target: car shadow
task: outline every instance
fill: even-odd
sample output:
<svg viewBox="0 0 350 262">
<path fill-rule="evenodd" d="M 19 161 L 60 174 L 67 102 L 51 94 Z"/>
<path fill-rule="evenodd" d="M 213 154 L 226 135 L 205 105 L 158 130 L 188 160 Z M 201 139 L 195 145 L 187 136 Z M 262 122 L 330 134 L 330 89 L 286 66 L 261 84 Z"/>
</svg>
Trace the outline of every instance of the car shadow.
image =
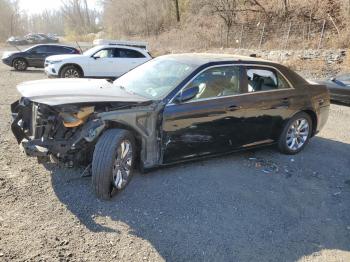
<svg viewBox="0 0 350 262">
<path fill-rule="evenodd" d="M 19 71 L 12 69 L 10 71 L 15 73 L 28 74 L 41 74 L 45 75 L 44 70 L 42 69 L 28 69 L 24 71 Z"/>
<path fill-rule="evenodd" d="M 350 251 L 350 237 L 347 228 L 350 224 L 349 214 L 350 186 L 345 182 L 350 164 L 350 144 L 315 137 L 303 152 L 295 156 L 280 155 L 274 148 L 269 148 L 237 153 L 227 156 L 188 163 L 166 168 L 161 168 L 145 175 L 136 174 L 129 186 L 110 201 L 99 201 L 94 195 L 90 186 L 91 178 L 80 178 L 81 170 L 68 170 L 49 166 L 52 172 L 52 186 L 58 198 L 90 231 L 119 233 L 117 223 L 124 223 L 129 226 L 131 234 L 150 242 L 160 255 L 167 260 L 176 261 L 198 260 L 213 261 L 294 261 L 324 249 L 333 249 Z M 279 171 L 268 173 L 264 172 L 255 161 L 262 158 L 272 162 L 279 167 Z"/>
</svg>

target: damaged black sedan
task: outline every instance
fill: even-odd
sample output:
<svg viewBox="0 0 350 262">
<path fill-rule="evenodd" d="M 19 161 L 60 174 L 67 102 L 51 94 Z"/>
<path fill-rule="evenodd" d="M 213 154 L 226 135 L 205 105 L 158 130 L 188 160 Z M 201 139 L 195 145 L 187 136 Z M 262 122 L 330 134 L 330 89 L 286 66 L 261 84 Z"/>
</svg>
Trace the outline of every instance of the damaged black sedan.
<svg viewBox="0 0 350 262">
<path fill-rule="evenodd" d="M 116 192 L 124 188 L 130 180 L 135 166 L 142 170 L 200 157 L 225 153 L 258 146 L 276 144 L 281 152 L 288 154 L 295 154 L 302 150 L 308 142 L 327 122 L 330 100 L 327 88 L 322 85 L 311 85 L 301 77 L 284 66 L 271 62 L 248 57 L 208 54 L 182 54 L 159 57 L 140 66 L 127 73 L 112 83 L 105 80 L 87 79 L 69 79 L 33 81 L 20 84 L 17 88 L 23 97 L 12 105 L 13 120 L 12 130 L 19 144 L 29 156 L 36 156 L 41 161 L 51 161 L 60 162 L 70 166 L 91 166 L 93 188 L 99 198 L 108 199 Z"/>
</svg>

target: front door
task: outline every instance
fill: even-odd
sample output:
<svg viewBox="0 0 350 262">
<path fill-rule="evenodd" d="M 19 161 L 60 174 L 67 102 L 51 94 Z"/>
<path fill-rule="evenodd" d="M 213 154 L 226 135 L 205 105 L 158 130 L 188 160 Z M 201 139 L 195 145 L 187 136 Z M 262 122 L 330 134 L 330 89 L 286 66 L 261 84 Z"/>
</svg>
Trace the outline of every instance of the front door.
<svg viewBox="0 0 350 262">
<path fill-rule="evenodd" d="M 89 65 L 85 70 L 86 70 L 86 76 L 101 77 L 107 77 L 114 76 L 114 60 L 116 59 L 115 54 L 115 48 L 104 48 L 96 53 L 90 58 Z"/>
<path fill-rule="evenodd" d="M 199 92 L 197 96 L 191 100 L 181 103 L 170 103 L 165 107 L 163 115 L 163 127 L 162 147 L 163 163 L 168 163 L 200 156 L 230 151 L 234 148 L 240 148 L 244 142 L 241 139 L 244 135 L 242 123 L 245 113 L 240 98 L 241 92 L 242 94 L 240 77 L 241 71 L 239 66 L 221 66 L 211 68 L 204 71 L 197 75 L 185 88 L 199 86 Z"/>
<path fill-rule="evenodd" d="M 47 46 L 42 45 L 44 46 L 39 46 L 35 47 L 28 51 L 28 55 L 27 58 L 29 65 L 35 67 L 44 67 L 44 63 L 45 59 L 48 55 L 48 53 Z"/>
</svg>

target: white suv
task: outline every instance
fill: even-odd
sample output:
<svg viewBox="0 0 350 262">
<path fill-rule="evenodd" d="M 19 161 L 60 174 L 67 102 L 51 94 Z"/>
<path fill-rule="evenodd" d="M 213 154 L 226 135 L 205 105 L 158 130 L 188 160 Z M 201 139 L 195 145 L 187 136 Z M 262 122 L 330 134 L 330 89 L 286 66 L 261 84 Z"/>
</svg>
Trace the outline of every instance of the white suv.
<svg viewBox="0 0 350 262">
<path fill-rule="evenodd" d="M 45 61 L 45 71 L 48 76 L 65 78 L 84 77 L 95 77 L 116 78 L 120 76 L 141 64 L 142 64 L 152 59 L 151 55 L 147 52 L 147 46 L 129 45 L 125 42 L 119 42 L 125 44 L 114 44 L 113 42 L 110 44 L 96 46 L 86 51 L 81 55 L 58 55 L 47 57 Z"/>
</svg>

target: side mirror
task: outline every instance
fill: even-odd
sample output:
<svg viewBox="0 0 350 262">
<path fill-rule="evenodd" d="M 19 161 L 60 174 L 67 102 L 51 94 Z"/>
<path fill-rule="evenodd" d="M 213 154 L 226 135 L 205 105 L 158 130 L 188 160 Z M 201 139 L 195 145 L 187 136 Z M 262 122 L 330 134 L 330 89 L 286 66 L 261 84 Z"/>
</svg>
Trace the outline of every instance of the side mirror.
<svg viewBox="0 0 350 262">
<path fill-rule="evenodd" d="M 96 60 L 100 58 L 100 56 L 94 56 L 92 57 Z"/>
<path fill-rule="evenodd" d="M 332 77 L 331 79 L 330 77 L 330 81 L 334 82 L 335 80 L 336 82 L 336 78 L 334 77 Z"/>
<path fill-rule="evenodd" d="M 198 86 L 195 86 L 191 87 L 182 91 L 182 93 L 178 95 L 175 99 L 175 102 L 178 103 L 185 102 L 190 100 L 194 98 L 199 92 L 199 88 Z"/>
</svg>

